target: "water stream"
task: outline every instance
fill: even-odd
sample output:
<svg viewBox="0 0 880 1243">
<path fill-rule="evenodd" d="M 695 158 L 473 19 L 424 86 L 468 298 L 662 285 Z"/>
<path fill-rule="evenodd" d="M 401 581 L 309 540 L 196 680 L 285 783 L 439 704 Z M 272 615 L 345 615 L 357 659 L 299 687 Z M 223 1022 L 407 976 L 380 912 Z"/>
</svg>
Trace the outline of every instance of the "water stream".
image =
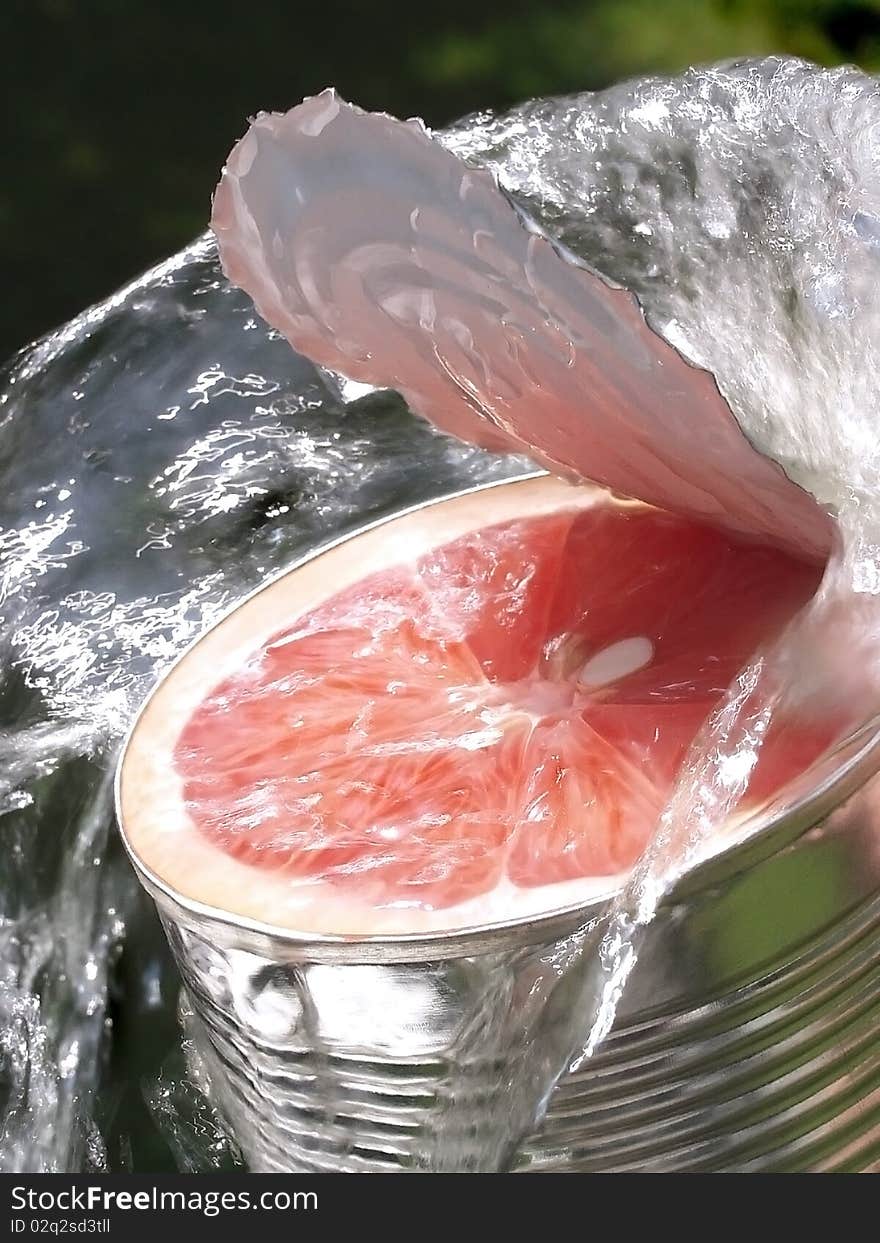
<svg viewBox="0 0 880 1243">
<path fill-rule="evenodd" d="M 147 900 L 138 892 L 113 834 L 108 778 L 119 737 L 154 676 L 230 601 L 305 550 L 378 514 L 474 483 L 521 473 L 523 461 L 493 457 L 434 434 L 392 395 L 346 391 L 289 350 L 220 275 L 210 240 L 202 240 L 20 356 L 0 376 L 0 599 L 3 866 L 0 875 L 0 1154 L 3 1169 L 212 1168 L 230 1158 L 221 1131 L 183 1078 L 176 1023 L 177 979 Z M 539 969 L 522 1028 L 537 1035 L 510 1073 L 519 1090 L 480 1158 L 482 1169 L 504 1165 L 568 1061 L 589 1055 L 607 1030 L 638 951 L 638 935 L 669 884 L 737 803 L 777 694 L 815 701 L 873 694 L 879 581 L 875 508 L 880 449 L 875 430 L 880 386 L 880 88 L 861 74 L 774 61 L 624 85 L 599 95 L 531 104 L 505 118 L 472 117 L 444 139 L 463 157 L 494 167 L 509 193 L 572 250 L 640 295 L 653 325 L 692 359 L 710 367 L 749 436 L 843 518 L 842 550 L 805 633 L 780 659 L 769 652 L 733 689 L 662 822 L 659 835 L 612 914 L 597 956 L 594 928 L 566 943 Z M 766 691 L 768 661 L 781 672 Z"/>
</svg>

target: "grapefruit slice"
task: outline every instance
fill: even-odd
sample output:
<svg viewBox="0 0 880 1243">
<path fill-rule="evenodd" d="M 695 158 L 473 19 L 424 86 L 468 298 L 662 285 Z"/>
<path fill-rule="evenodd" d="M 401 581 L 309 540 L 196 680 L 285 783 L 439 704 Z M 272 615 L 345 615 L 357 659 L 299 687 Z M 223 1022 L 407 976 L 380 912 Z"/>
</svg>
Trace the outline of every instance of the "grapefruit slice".
<svg viewBox="0 0 880 1243">
<path fill-rule="evenodd" d="M 121 770 L 121 817 L 130 847 L 146 869 L 188 898 L 269 924 L 310 932 L 353 934 L 402 933 L 467 926 L 557 908 L 607 887 L 636 860 L 656 822 L 687 747 L 721 694 L 758 645 L 772 638 L 815 591 L 821 572 L 815 565 L 602 491 L 541 477 L 472 492 L 395 518 L 325 551 L 258 592 L 201 639 L 157 689 L 133 730 Z M 830 726 L 785 721 L 763 749 L 754 787 L 764 799 L 811 763 L 832 742 Z"/>
</svg>

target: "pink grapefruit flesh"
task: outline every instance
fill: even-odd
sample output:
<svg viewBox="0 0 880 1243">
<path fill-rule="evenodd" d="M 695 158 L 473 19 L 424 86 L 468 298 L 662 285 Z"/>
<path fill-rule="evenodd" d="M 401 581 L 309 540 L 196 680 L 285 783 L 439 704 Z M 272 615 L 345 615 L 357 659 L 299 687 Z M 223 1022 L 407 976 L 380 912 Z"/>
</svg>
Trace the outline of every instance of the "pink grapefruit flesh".
<svg viewBox="0 0 880 1243">
<path fill-rule="evenodd" d="M 648 507 L 615 501 L 605 493 L 537 478 L 453 500 L 401 518 L 326 552 L 254 598 L 192 650 L 153 699 L 132 738 L 123 772 L 123 812 L 131 843 L 159 875 L 176 870 L 174 884 L 216 905 L 263 917 L 263 921 L 344 931 L 417 930 L 492 912 L 553 908 L 553 894 L 625 872 L 645 845 L 691 740 L 738 671 L 760 645 L 773 637 L 814 592 L 821 572 L 814 565 Z M 786 720 L 779 723 L 762 750 L 751 801 L 764 800 L 813 761 L 831 742 L 830 726 Z"/>
</svg>

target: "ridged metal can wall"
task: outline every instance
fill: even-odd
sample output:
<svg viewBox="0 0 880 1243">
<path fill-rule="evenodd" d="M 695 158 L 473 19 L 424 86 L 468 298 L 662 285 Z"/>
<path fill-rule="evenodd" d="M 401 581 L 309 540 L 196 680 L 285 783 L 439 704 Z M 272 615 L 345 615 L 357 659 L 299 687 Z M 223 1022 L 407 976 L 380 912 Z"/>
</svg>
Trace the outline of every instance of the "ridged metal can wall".
<svg viewBox="0 0 880 1243">
<path fill-rule="evenodd" d="M 880 1168 L 880 785 L 878 743 L 871 737 L 836 766 L 797 807 L 752 839 L 696 869 L 666 902 L 651 929 L 612 1034 L 579 1073 L 562 1077 L 540 1130 L 524 1142 L 513 1165 L 521 1171 L 865 1171 Z M 504 968 L 511 992 L 527 981 L 537 956 L 590 917 L 601 928 L 602 908 L 459 935 L 351 943 L 276 935 L 195 908 L 141 873 L 158 904 L 192 1006 L 194 1033 L 208 1067 L 215 1101 L 226 1115 L 250 1168 L 268 1171 L 403 1171 L 421 1169 L 450 1101 L 478 1165 L 480 1122 L 500 1106 L 507 1075 L 489 1033 L 472 1030 Z"/>
</svg>

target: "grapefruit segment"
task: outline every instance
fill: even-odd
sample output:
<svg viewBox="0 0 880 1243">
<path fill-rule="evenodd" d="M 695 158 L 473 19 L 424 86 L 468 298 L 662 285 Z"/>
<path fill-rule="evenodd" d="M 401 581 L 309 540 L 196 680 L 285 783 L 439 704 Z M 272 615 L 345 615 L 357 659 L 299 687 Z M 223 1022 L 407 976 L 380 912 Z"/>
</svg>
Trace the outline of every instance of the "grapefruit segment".
<svg viewBox="0 0 880 1243">
<path fill-rule="evenodd" d="M 225 784 L 216 797 L 206 798 L 189 784 L 186 791 L 190 805 L 198 808 L 200 828 L 237 857 L 253 865 L 281 870 L 294 878 L 316 878 L 353 887 L 370 901 L 383 902 L 392 894 L 397 902 L 444 906 L 492 888 L 501 870 L 501 848 L 510 831 L 507 809 L 498 803 L 497 791 L 520 766 L 518 735 L 488 731 L 479 739 L 465 733 L 468 723 L 448 718 L 437 722 L 438 729 L 404 745 L 391 743 L 357 751 L 302 775 L 283 774 L 283 765 L 276 763 L 276 776 L 240 784 L 234 793 Z"/>
<path fill-rule="evenodd" d="M 626 688 L 621 686 L 617 695 L 606 700 L 591 703 L 584 714 L 594 732 L 626 759 L 628 763 L 661 790 L 668 790 L 674 781 L 689 746 L 711 711 L 713 702 L 705 697 L 689 701 L 673 700 L 666 702 L 630 702 L 625 698 Z"/>
<path fill-rule="evenodd" d="M 479 666 L 465 645 L 444 639 L 426 640 L 410 617 L 395 625 L 378 626 L 374 635 L 359 627 L 276 635 L 246 670 L 220 683 L 191 716 L 179 739 L 178 752 L 215 779 L 236 770 L 256 781 L 269 779 L 291 766 L 298 772 L 313 771 L 365 744 L 416 726 L 428 714 L 441 715 L 466 687 L 482 680 Z"/>
<path fill-rule="evenodd" d="M 650 835 L 662 807 L 662 787 L 644 776 L 632 761 L 595 731 L 582 714 L 572 713 L 544 723 L 535 730 L 524 755 L 514 815 L 514 829 L 507 866 L 508 877 L 519 886 L 536 886 L 588 876 L 614 875 L 631 865 Z"/>
<path fill-rule="evenodd" d="M 564 513 L 510 523 L 502 527 L 478 531 L 433 551 L 419 561 L 418 573 L 431 599 L 435 615 L 465 640 L 487 676 L 499 681 L 514 681 L 525 677 L 534 669 L 548 631 L 550 606 L 558 589 L 566 542 L 575 515 Z"/>
<path fill-rule="evenodd" d="M 761 642 L 777 632 L 815 590 L 820 572 L 815 567 L 768 547 L 734 541 L 723 533 L 640 505 L 597 506 L 575 517 L 564 548 L 560 587 L 549 614 L 547 658 L 558 663 L 561 638 L 567 643 L 566 670 L 572 669 L 625 637 L 645 637 L 653 646 L 653 657 L 615 685 L 615 698 L 632 702 L 713 699 L 722 693 Z"/>
</svg>

